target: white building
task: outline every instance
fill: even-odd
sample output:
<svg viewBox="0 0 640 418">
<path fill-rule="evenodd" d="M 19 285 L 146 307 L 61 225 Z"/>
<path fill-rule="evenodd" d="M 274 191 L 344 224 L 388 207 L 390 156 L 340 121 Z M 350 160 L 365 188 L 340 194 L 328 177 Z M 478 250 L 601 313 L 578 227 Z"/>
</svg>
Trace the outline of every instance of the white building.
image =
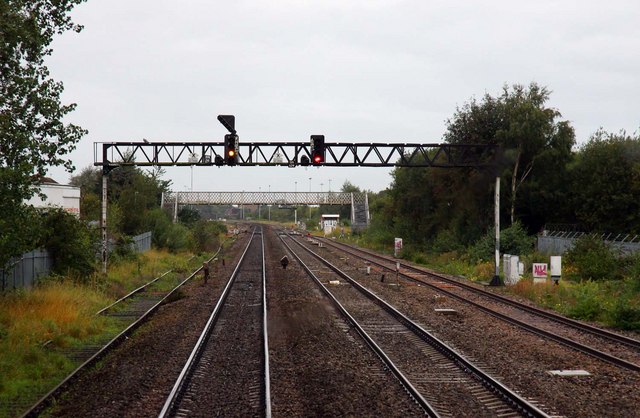
<svg viewBox="0 0 640 418">
<path fill-rule="evenodd" d="M 330 234 L 338 226 L 339 222 L 339 214 L 321 214 L 321 220 L 320 225 L 323 230 L 325 235 Z"/>
<path fill-rule="evenodd" d="M 61 208 L 70 213 L 80 216 L 80 188 L 73 186 L 60 184 L 49 178 L 44 178 L 40 186 L 40 191 L 47 196 L 45 200 L 41 199 L 39 195 L 35 195 L 26 203 L 37 208 L 57 207 Z"/>
</svg>

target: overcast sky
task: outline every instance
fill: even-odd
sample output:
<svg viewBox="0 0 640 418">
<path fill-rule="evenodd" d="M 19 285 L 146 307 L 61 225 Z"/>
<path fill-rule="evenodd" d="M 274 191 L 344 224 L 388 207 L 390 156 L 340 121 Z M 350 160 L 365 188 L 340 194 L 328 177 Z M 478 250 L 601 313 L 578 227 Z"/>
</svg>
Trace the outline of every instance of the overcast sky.
<svg viewBox="0 0 640 418">
<path fill-rule="evenodd" d="M 86 27 L 80 34 L 68 33 L 55 39 L 53 56 L 47 61 L 53 77 L 65 83 L 64 103 L 76 102 L 78 107 L 68 120 L 90 130 L 70 157 L 79 170 L 94 163 L 94 142 L 129 141 L 221 141 L 226 131 L 216 120 L 217 114 L 234 114 L 241 141 L 308 141 L 311 134 L 324 134 L 327 142 L 441 142 L 447 119 L 472 97 L 481 98 L 486 92 L 496 97 L 504 84 L 536 82 L 552 90 L 550 102 L 575 127 L 578 142 L 583 144 L 596 129 L 636 132 L 640 124 L 640 4 L 637 0 L 583 1 L 456 1 L 326 0 L 320 1 L 90 0 L 74 9 L 73 19 Z M 338 190 L 346 179 L 364 189 L 378 191 L 390 186 L 389 168 L 339 168 L 209 167 L 192 169 L 194 191 L 267 191 L 301 191 Z M 177 192 L 191 189 L 191 169 L 167 169 L 167 174 Z M 67 182 L 70 175 L 56 168 L 50 173 L 58 182 Z"/>
</svg>

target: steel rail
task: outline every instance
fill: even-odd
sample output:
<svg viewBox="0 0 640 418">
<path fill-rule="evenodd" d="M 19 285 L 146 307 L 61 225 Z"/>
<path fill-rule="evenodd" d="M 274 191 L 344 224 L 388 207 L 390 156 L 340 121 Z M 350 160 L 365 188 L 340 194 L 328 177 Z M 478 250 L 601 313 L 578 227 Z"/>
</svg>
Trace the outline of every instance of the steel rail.
<svg viewBox="0 0 640 418">
<path fill-rule="evenodd" d="M 327 260 L 294 239 L 294 242 L 310 254 L 327 266 L 338 275 L 346 280 L 353 286 L 403 324 L 424 341 L 429 344 L 445 356 L 452 360 L 460 369 L 474 376 L 486 388 L 511 405 L 519 412 L 529 417 L 549 417 L 549 415 L 483 371 L 445 343 L 433 335 L 375 294 L 342 271 Z"/>
<path fill-rule="evenodd" d="M 515 307 L 546 318 L 590 333 L 599 337 L 604 338 L 636 348 L 640 350 L 640 340 L 635 339 L 600 328 L 551 312 L 517 302 L 504 296 L 496 294 L 463 282 L 446 277 L 437 273 L 401 262 L 400 263 L 401 267 L 416 272 L 436 277 L 440 280 L 447 282 L 483 295 Z M 339 245 L 327 239 L 321 239 L 326 243 L 334 247 L 358 257 L 363 258 L 354 253 L 343 249 L 345 247 L 364 253 L 376 258 L 382 259 L 394 264 L 399 261 L 375 253 L 364 249 L 358 248 L 342 243 Z"/>
<path fill-rule="evenodd" d="M 406 279 L 429 287 L 450 297 L 471 305 L 480 310 L 490 315 L 516 326 L 522 328 L 539 336 L 547 338 L 596 358 L 617 366 L 634 371 L 640 371 L 640 365 L 636 364 L 614 356 L 591 347 L 553 333 L 536 327 L 525 322 L 515 319 L 486 307 L 478 303 L 465 298 L 452 292 L 425 281 L 415 278 L 399 272 L 399 275 Z M 395 269 L 370 259 L 367 259 L 354 253 L 335 246 L 335 247 L 355 256 L 366 260 L 387 270 L 395 272 Z M 448 282 L 458 285 L 461 283 L 454 280 L 448 279 Z M 475 288 L 471 286 L 472 290 L 489 293 Z M 430 274 L 429 272 L 421 271 L 421 273 Z M 386 257 L 378 257 L 389 261 Z M 434 275 L 439 278 L 442 276 Z"/>
<path fill-rule="evenodd" d="M 268 329 L 267 311 L 266 282 L 266 266 L 264 242 L 264 235 L 261 233 L 262 259 L 262 284 L 263 290 L 262 294 L 263 310 L 263 340 L 264 362 L 264 381 L 265 389 L 264 393 L 265 403 L 265 418 L 271 418 L 272 414 L 271 409 L 270 375 L 269 358 Z"/>
<path fill-rule="evenodd" d="M 379 346 L 375 342 L 355 319 L 333 295 L 297 254 L 284 240 L 280 234 L 278 234 L 279 238 L 292 255 L 293 255 L 307 273 L 316 283 L 327 297 L 332 301 L 338 310 L 354 328 L 372 350 L 391 371 L 410 396 L 421 406 L 428 416 L 436 418 L 441 417 L 437 412 L 407 378 Z"/>
<path fill-rule="evenodd" d="M 155 313 L 160 306 L 180 288 L 186 283 L 198 274 L 202 267 L 199 267 L 176 286 L 160 300 L 144 313 L 136 320 L 106 344 L 92 356 L 80 365 L 55 387 L 46 394 L 21 416 L 22 418 L 29 417 L 34 417 L 40 414 L 45 408 L 49 406 L 55 397 L 57 396 L 84 371 L 101 359 L 109 352 L 114 349 Z M 215 253 L 208 261 L 211 261 L 219 253 Z"/>
<path fill-rule="evenodd" d="M 173 413 L 182 395 L 182 391 L 186 388 L 188 381 L 201 357 L 207 343 L 221 312 L 231 288 L 237 277 L 241 266 L 256 234 L 256 228 L 255 228 L 243 253 L 223 291 L 215 306 L 215 307 L 182 370 L 177 379 L 158 416 L 160 418 L 166 417 Z M 265 413 L 269 413 L 268 418 L 271 412 L 270 399 L 265 396 Z M 268 351 L 264 352 L 265 360 L 265 373 L 268 373 Z M 265 376 L 265 395 L 269 387 L 268 376 Z M 265 335 L 264 346 L 268 348 L 268 344 Z M 262 233 L 261 232 L 262 249 L 264 245 Z M 262 253 L 264 267 L 264 250 Z M 267 291 L 265 286 L 263 292 Z M 263 295 L 263 300 L 267 300 Z"/>
</svg>

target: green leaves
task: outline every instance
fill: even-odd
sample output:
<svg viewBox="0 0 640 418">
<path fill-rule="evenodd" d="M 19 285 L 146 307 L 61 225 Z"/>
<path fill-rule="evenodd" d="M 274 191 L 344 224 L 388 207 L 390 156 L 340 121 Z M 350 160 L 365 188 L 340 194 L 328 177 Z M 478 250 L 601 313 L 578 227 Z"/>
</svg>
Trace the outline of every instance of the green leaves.
<svg viewBox="0 0 640 418">
<path fill-rule="evenodd" d="M 7 0 L 0 3 L 0 97 L 0 207 L 0 217 L 3 221 L 0 230 L 0 266 L 4 266 L 10 258 L 31 249 L 32 241 L 25 238 L 30 232 L 26 226 L 31 225 L 32 215 L 23 203 L 37 192 L 37 184 L 51 166 L 63 166 L 70 172 L 74 165 L 65 157 L 87 131 L 78 126 L 64 123 L 63 118 L 75 109 L 75 104 L 63 105 L 60 99 L 63 88 L 62 83 L 52 80 L 43 59 L 52 52 L 50 46 L 54 35 L 70 30 L 80 31 L 80 27 L 73 23 L 68 15 L 69 11 L 84 0 Z"/>
</svg>

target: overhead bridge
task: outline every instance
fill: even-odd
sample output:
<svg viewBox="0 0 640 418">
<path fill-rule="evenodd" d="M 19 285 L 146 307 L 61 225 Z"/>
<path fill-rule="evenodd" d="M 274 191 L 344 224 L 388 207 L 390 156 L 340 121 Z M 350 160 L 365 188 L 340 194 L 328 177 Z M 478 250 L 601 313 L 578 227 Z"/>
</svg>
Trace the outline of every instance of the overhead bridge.
<svg viewBox="0 0 640 418">
<path fill-rule="evenodd" d="M 180 206 L 193 205 L 271 205 L 286 206 L 315 205 L 351 205 L 351 219 L 352 227 L 359 228 L 367 226 L 370 218 L 369 214 L 368 197 L 366 193 L 348 192 L 221 192 L 208 192 L 197 191 L 193 192 L 182 192 L 162 193 L 162 207 L 172 211 L 175 221 Z"/>
</svg>

